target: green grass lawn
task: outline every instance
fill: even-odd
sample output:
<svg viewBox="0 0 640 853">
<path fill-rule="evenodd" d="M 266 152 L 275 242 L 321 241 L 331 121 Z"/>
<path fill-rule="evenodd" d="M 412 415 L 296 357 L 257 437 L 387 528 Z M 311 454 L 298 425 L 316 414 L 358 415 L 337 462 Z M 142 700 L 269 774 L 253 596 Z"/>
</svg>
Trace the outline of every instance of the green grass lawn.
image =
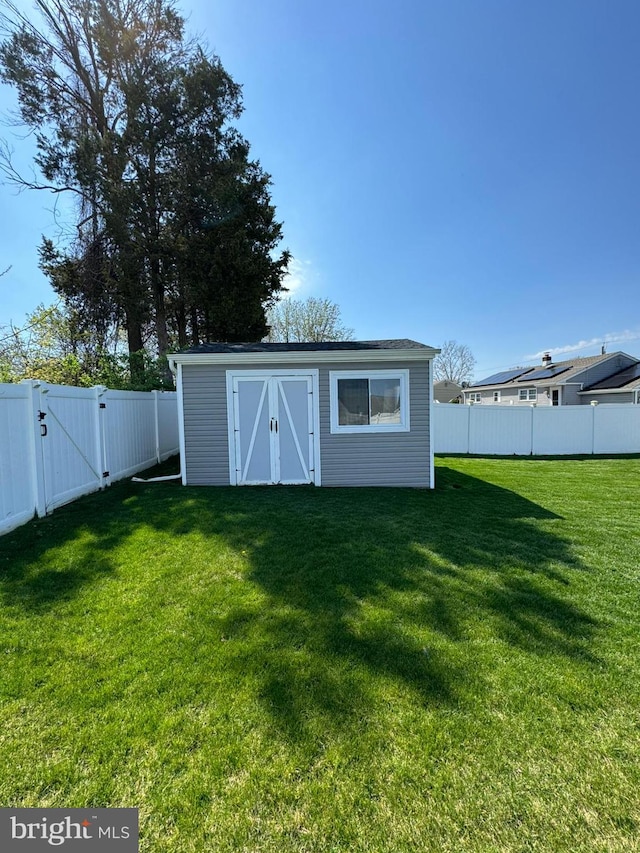
<svg viewBox="0 0 640 853">
<path fill-rule="evenodd" d="M 184 488 L 174 483 L 141 485 L 127 482 L 79 501 L 0 539 L 0 806 L 127 806 L 140 808 L 142 851 L 292 853 L 442 851 L 632 851 L 640 848 L 640 459 L 502 460 L 438 459 L 436 491 L 288 488 Z"/>
</svg>

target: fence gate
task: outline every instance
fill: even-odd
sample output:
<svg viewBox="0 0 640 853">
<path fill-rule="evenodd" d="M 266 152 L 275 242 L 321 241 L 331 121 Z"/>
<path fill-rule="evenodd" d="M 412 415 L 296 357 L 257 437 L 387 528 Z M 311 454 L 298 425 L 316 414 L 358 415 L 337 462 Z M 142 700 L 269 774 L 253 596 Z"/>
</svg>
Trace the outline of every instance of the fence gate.
<svg viewBox="0 0 640 853">
<path fill-rule="evenodd" d="M 24 380 L 18 384 L 0 383 L 0 536 L 36 516 L 42 517 L 63 504 L 145 469 L 177 453 L 179 448 L 176 392 L 149 392 L 109 391 L 103 387 L 81 388 L 55 385 L 35 380 Z"/>
<path fill-rule="evenodd" d="M 40 426 L 44 497 L 46 513 L 82 495 L 100 489 L 106 484 L 109 472 L 105 470 L 105 453 L 102 424 L 104 403 L 100 399 L 104 392 L 101 388 L 88 389 L 44 384 L 39 388 L 37 401 Z"/>
</svg>

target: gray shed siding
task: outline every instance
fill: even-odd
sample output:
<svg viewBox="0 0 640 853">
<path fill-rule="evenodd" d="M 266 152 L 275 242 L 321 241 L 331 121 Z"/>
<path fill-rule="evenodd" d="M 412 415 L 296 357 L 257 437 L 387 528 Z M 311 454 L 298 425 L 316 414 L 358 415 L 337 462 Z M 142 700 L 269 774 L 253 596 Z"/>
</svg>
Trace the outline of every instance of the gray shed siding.
<svg viewBox="0 0 640 853">
<path fill-rule="evenodd" d="M 244 366 L 242 362 L 222 365 L 182 365 L 186 473 L 187 483 L 191 485 L 229 485 L 229 462 L 226 387 L 226 370 L 287 369 L 319 369 L 320 456 L 322 486 L 389 486 L 430 487 L 429 407 L 430 395 L 428 361 L 406 362 L 335 362 L 319 364 L 278 363 Z M 410 395 L 410 432 L 331 435 L 330 428 L 329 371 L 388 370 L 408 368 Z"/>
<path fill-rule="evenodd" d="M 229 485 L 230 479 L 229 471 L 227 421 L 226 380 L 225 368 L 211 365 L 182 365 L 182 373 L 185 445 L 186 475 L 188 485 Z"/>
<path fill-rule="evenodd" d="M 395 486 L 428 487 L 430 470 L 429 425 L 429 404 L 431 396 L 428 362 L 394 362 L 358 363 L 322 365 L 320 372 L 320 415 L 322 484 L 332 486 Z M 410 408 L 410 431 L 402 433 L 373 433 L 369 435 L 360 433 L 337 435 L 330 434 L 329 383 L 329 371 L 408 369 L 409 368 Z"/>
</svg>

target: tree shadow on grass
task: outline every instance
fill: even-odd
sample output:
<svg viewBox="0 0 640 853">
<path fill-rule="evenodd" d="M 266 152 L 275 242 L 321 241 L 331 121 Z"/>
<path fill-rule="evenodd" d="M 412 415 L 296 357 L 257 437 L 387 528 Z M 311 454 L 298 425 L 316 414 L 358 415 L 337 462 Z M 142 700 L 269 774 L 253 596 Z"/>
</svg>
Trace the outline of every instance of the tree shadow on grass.
<svg viewBox="0 0 640 853">
<path fill-rule="evenodd" d="M 308 488 L 205 489 L 124 484 L 103 495 L 92 495 L 32 528 L 48 535 L 31 537 L 32 551 L 1 573 L 0 588 L 6 600 L 37 612 L 59 600 L 67 601 L 93 580 L 114 572 L 111 551 L 141 525 L 176 540 L 195 535 L 210 546 L 202 563 L 182 569 L 197 576 L 180 629 L 185 634 L 184 667 L 195 657 L 210 655 L 212 667 L 220 666 L 233 684 L 248 685 L 291 741 L 327 726 L 361 724 L 373 702 L 408 691 L 425 707 L 456 707 L 476 699 L 484 684 L 480 634 L 534 655 L 560 655 L 587 665 L 595 662 L 589 647 L 597 623 L 570 600 L 570 573 L 583 569 L 569 542 L 552 530 L 559 517 L 513 492 L 447 468 L 438 468 L 438 488 L 433 492 L 398 489 L 318 489 Z M 243 558 L 241 577 L 219 571 L 218 555 L 221 545 Z M 14 554 L 30 538 L 26 531 L 12 533 Z M 158 583 L 176 580 L 159 561 L 156 571 Z M 66 554 L 73 543 L 71 565 L 52 565 Z"/>
<path fill-rule="evenodd" d="M 60 509 L 54 515 L 39 519 L 0 537 L 0 596 L 10 605 L 17 605 L 35 613 L 47 612 L 51 607 L 61 602 L 70 601 L 85 587 L 113 574 L 112 550 L 123 538 L 123 527 L 118 518 L 102 511 L 103 493 L 82 499 Z"/>
<path fill-rule="evenodd" d="M 322 705 L 327 715 L 346 705 L 355 710 L 366 706 L 366 691 L 353 674 L 365 670 L 413 691 L 426 706 L 458 705 L 477 692 L 481 675 L 471 639 L 480 624 L 505 643 L 541 655 L 563 655 L 586 663 L 595 662 L 588 645 L 596 623 L 566 596 L 569 572 L 581 568 L 568 542 L 550 531 L 548 524 L 558 517 L 512 492 L 458 473 L 440 469 L 440 490 L 434 494 L 399 490 L 320 492 L 306 493 L 304 500 L 272 490 L 272 500 L 280 505 L 271 523 L 261 514 L 230 515 L 217 520 L 215 528 L 228 542 L 250 554 L 250 577 L 265 594 L 273 612 L 271 636 L 279 652 L 263 670 L 265 695 L 283 726 L 303 726 L 305 707 Z M 287 653 L 298 643 L 316 653 L 297 667 Z M 336 662 L 346 665 L 346 674 L 336 682 L 324 680 L 327 673 L 336 674 Z M 236 619 L 247 625 L 246 614 L 230 612 L 227 627 Z M 284 509 L 288 521 L 285 526 L 276 519 Z M 331 671 L 322 662 L 333 661 Z"/>
</svg>

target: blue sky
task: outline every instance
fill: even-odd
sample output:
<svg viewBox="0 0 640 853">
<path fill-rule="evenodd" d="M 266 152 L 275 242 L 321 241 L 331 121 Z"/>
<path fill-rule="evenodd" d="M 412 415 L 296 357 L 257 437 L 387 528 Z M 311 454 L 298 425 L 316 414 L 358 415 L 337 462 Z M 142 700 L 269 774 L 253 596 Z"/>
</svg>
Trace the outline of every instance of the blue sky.
<svg viewBox="0 0 640 853">
<path fill-rule="evenodd" d="M 601 344 L 640 356 L 640 315 L 637 310 L 640 266 L 640 103 L 638 99 L 640 4 L 623 0 L 428 0 L 303 2 L 299 0 L 194 0 L 179 7 L 244 90 L 245 113 L 239 125 L 273 181 L 272 193 L 294 261 L 291 280 L 296 295 L 328 297 L 340 305 L 344 321 L 361 338 L 409 337 L 436 346 L 451 338 L 470 347 L 477 359 L 476 376 L 536 360 L 543 350 L 589 355 L 600 351 Z M 1 187 L 0 267 L 14 265 L 0 281 L 0 323 L 18 322 L 39 302 L 52 303 L 54 296 L 36 266 L 40 235 L 57 236 L 52 197 Z M 13 94 L 0 86 L 0 109 L 7 110 Z M 28 160 L 29 143 L 13 142 Z"/>
</svg>

